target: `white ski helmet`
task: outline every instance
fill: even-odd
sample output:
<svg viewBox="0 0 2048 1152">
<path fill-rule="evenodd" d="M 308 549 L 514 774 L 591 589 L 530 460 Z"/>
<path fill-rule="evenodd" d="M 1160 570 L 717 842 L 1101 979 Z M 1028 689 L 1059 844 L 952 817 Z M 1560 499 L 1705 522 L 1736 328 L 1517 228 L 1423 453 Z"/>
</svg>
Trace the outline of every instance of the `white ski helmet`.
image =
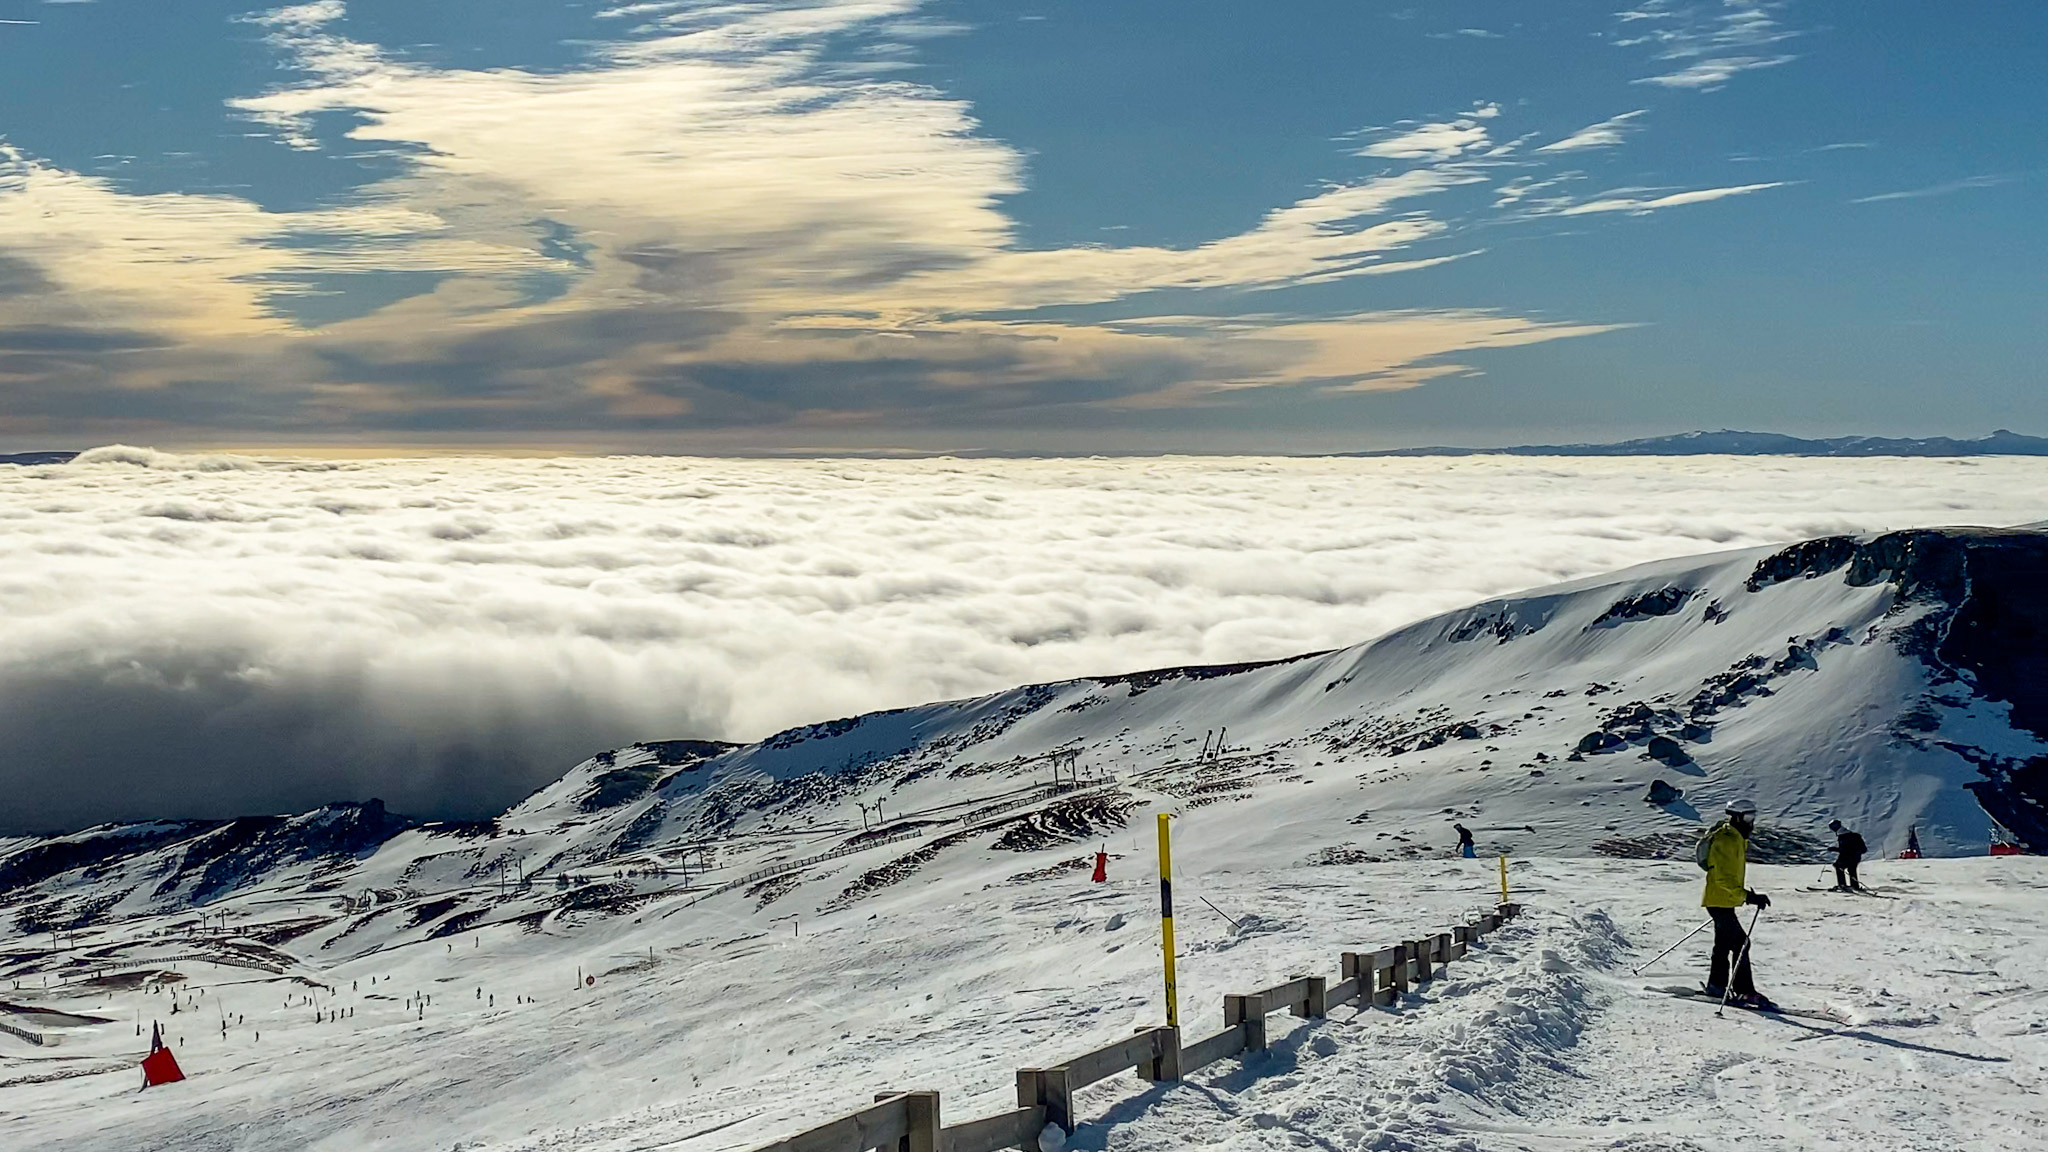
<svg viewBox="0 0 2048 1152">
<path fill-rule="evenodd" d="M 1729 802 L 1725 808 L 1725 812 L 1732 816 L 1741 816 L 1754 817 L 1758 810 L 1754 801 L 1747 799 L 1738 799 Z"/>
</svg>

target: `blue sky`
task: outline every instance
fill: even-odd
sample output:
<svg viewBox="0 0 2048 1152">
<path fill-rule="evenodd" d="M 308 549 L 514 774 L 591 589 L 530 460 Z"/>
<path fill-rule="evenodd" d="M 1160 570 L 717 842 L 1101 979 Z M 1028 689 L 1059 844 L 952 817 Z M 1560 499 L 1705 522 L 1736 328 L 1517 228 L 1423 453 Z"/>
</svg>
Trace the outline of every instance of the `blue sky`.
<svg viewBox="0 0 2048 1152">
<path fill-rule="evenodd" d="M 912 0 L 606 4 L 498 0 L 328 0 L 291 7 L 0 0 L 0 444 L 527 444 L 668 450 L 1314 451 L 1414 443 L 1596 439 L 1724 425 L 1811 433 L 1980 434 L 1998 426 L 2047 432 L 2043 98 L 2048 22 L 2036 5 L 1642 0 L 1638 3 L 917 3 Z"/>
</svg>

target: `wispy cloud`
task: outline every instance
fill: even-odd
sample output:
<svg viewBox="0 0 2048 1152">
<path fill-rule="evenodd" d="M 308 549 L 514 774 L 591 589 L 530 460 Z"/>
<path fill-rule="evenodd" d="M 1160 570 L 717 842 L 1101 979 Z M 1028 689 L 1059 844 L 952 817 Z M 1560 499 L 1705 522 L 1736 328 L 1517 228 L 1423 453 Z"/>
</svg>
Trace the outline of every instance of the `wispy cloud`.
<svg viewBox="0 0 2048 1152">
<path fill-rule="evenodd" d="M 1482 103 L 1466 114 L 1451 120 L 1438 122 L 1408 123 L 1389 130 L 1390 134 L 1359 150 L 1358 155 L 1394 159 L 1405 159 L 1440 162 L 1487 149 L 1492 143 L 1484 121 L 1497 117 L 1500 111 L 1498 104 Z"/>
<path fill-rule="evenodd" d="M 2013 177 L 2001 175 L 1980 175 L 1914 189 L 1889 192 L 1851 199 L 1848 203 L 1861 204 L 1935 197 L 1972 189 L 1998 186 L 2012 182 Z"/>
<path fill-rule="evenodd" d="M 1797 58 L 1790 55 L 1769 56 L 1719 57 L 1700 61 L 1669 73 L 1638 79 L 1634 83 L 1684 89 L 1711 90 L 1723 86 L 1738 73 L 1788 64 Z"/>
<path fill-rule="evenodd" d="M 1571 216 L 1620 212 L 1640 215 L 1667 208 L 1704 203 L 1785 186 L 1785 182 L 1766 182 L 1743 185 L 1691 190 L 1652 196 L 1642 195 L 1643 190 L 1620 189 L 1595 199 L 1577 203 L 1555 210 L 1554 215 Z"/>
<path fill-rule="evenodd" d="M 1739 73 L 1786 64 L 1797 58 L 1782 52 L 1761 50 L 1796 37 L 1798 33 L 1784 26 L 1776 16 L 1786 5 L 1780 0 L 1720 0 L 1711 4 L 1698 0 L 1647 0 L 1617 15 L 1623 31 L 1614 42 L 1623 47 L 1649 47 L 1656 62 L 1691 62 L 1634 82 L 1671 88 L 1709 90 L 1720 87 Z"/>
<path fill-rule="evenodd" d="M 1634 122 L 1647 112 L 1643 109 L 1637 109 L 1608 119 L 1581 129 L 1555 142 L 1539 147 L 1536 151 L 1543 153 L 1558 153 L 1612 147 L 1622 143 L 1637 126 Z"/>
</svg>

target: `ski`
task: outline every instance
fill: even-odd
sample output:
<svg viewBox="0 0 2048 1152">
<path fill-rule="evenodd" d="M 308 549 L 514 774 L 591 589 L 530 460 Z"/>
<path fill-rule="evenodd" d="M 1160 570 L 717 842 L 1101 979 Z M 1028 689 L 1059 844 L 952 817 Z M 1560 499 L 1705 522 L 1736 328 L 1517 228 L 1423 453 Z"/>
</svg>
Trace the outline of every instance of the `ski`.
<svg viewBox="0 0 2048 1152">
<path fill-rule="evenodd" d="M 1778 1006 L 1770 1009 L 1740 1009 L 1766 1015 L 1780 1015 L 1846 1025 L 1850 1022 L 1836 1014 L 1821 1011 Z M 1702 988 L 1674 986 L 1645 986 L 1645 991 L 1654 992 L 1716 1005 L 1721 1004 L 1721 997 L 1709 995 Z M 1740 1007 L 1730 1002 L 1729 1007 Z"/>
<path fill-rule="evenodd" d="M 1803 887 L 1799 890 L 1807 892 L 1834 893 L 1865 896 L 1873 898 L 1890 899 L 1897 899 L 1898 896 L 1870 889 L 1845 890 L 1829 887 Z"/>
</svg>

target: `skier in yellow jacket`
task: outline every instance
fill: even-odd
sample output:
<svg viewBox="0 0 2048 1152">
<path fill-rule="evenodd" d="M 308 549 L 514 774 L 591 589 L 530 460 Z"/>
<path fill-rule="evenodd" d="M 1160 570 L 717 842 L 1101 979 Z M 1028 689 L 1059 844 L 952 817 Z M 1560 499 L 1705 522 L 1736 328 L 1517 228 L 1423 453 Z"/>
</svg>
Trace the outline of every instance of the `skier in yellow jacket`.
<svg viewBox="0 0 2048 1152">
<path fill-rule="evenodd" d="M 1702 903 L 1711 916 L 1715 931 L 1710 973 L 1705 992 L 1717 998 L 1727 994 L 1728 1003 L 1747 1008 L 1767 1010 L 1776 1006 L 1754 989 L 1748 952 L 1748 939 L 1734 911 L 1740 905 L 1754 905 L 1760 910 L 1769 906 L 1769 897 L 1745 888 L 1748 841 L 1754 830 L 1756 805 L 1745 799 L 1728 803 L 1725 819 L 1714 827 L 1704 840 L 1701 863 L 1707 872 Z M 1732 989 L 1729 985 L 1731 961 L 1734 965 Z"/>
</svg>

